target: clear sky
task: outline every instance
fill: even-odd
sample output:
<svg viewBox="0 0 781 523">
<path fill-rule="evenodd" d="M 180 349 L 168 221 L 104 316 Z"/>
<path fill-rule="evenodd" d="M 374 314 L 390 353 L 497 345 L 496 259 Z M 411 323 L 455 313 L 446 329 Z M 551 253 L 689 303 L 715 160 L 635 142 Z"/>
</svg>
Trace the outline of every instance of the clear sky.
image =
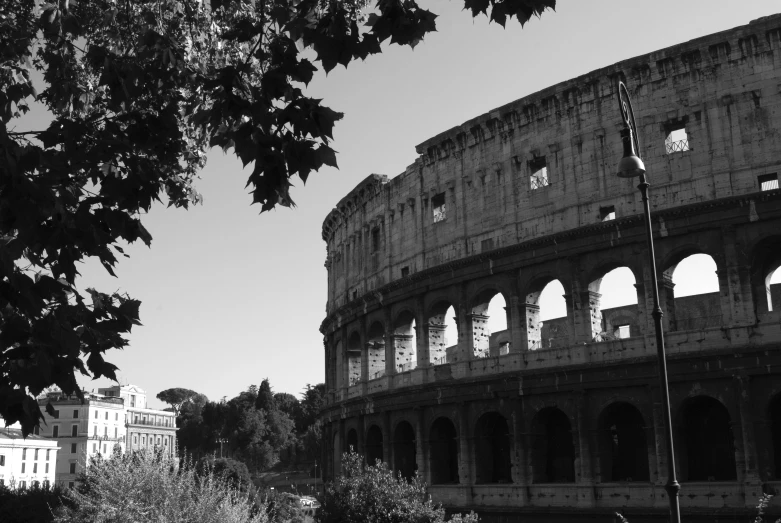
<svg viewBox="0 0 781 523">
<path fill-rule="evenodd" d="M 338 152 L 339 170 L 327 168 L 311 175 L 305 187 L 297 179 L 292 194 L 299 206 L 260 215 L 244 188 L 249 171 L 243 172 L 240 162 L 218 150 L 212 151 L 197 187 L 205 203 L 188 211 L 155 207 L 144 223 L 154 238 L 151 249 L 139 244 L 130 249 L 131 258 L 122 260 L 113 279 L 98 264 L 85 264 L 82 283 L 107 292 L 119 289 L 142 301 L 141 316 L 143 326 L 133 329 L 130 348 L 108 353 L 107 360 L 119 365 L 121 379 L 147 389 L 153 406 L 162 406 L 153 396 L 167 387 L 187 387 L 206 394 L 210 399 L 229 398 L 268 376 L 275 391 L 298 394 L 306 384 L 324 381 L 323 343 L 318 328 L 325 315 L 326 290 L 325 245 L 321 238 L 321 222 L 339 199 L 371 172 L 395 176 L 416 159 L 415 144 L 489 110 L 562 81 L 631 57 L 744 24 L 781 10 L 778 0 L 731 1 L 727 0 L 558 0 L 558 9 L 528 23 L 523 30 L 517 22 L 508 22 L 506 29 L 460 10 L 458 1 L 422 0 L 421 4 L 438 14 L 437 31 L 414 50 L 385 45 L 385 54 L 316 77 L 308 91 L 345 116 L 336 126 L 333 146 Z M 88 390 L 108 382 L 82 380 Z"/>
</svg>

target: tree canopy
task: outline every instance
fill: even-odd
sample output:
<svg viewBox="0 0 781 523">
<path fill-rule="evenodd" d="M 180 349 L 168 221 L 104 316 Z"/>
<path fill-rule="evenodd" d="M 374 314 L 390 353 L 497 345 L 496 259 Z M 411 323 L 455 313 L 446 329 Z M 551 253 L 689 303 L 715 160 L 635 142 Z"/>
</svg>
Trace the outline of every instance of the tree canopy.
<svg viewBox="0 0 781 523">
<path fill-rule="evenodd" d="M 157 399 L 169 404 L 173 408 L 175 416 L 178 416 L 181 408 L 184 404 L 191 401 L 200 394 L 190 389 L 182 388 L 171 388 L 162 391 L 156 395 Z"/>
<path fill-rule="evenodd" d="M 201 200 L 193 184 L 210 148 L 217 147 L 236 155 L 251 172 L 246 184 L 261 211 L 294 204 L 289 192 L 293 176 L 305 182 L 310 174 L 324 166 L 338 166 L 331 144 L 333 126 L 343 115 L 306 95 L 303 89 L 320 67 L 325 71 L 380 52 L 383 41 L 413 47 L 435 28 L 436 15 L 411 0 L 379 0 L 372 8 L 366 0 L 135 0 L 57 0 L 36 7 L 36 0 L 0 0 L 0 414 L 9 424 L 20 420 L 26 434 L 42 419 L 34 398 L 46 387 L 55 384 L 67 394 L 82 394 L 74 372 L 115 379 L 116 367 L 103 358 L 108 349 L 125 347 L 131 327 L 140 324 L 139 302 L 126 295 L 77 288 L 78 263 L 95 257 L 111 275 L 125 245 L 139 240 L 150 246 L 152 238 L 140 219 L 156 201 L 184 208 Z M 513 16 L 522 23 L 556 5 L 554 0 L 464 0 L 464 6 L 476 16 L 483 12 L 502 26 Z M 42 129 L 16 128 L 33 100 L 46 107 L 50 122 Z M 36 90 L 33 71 L 42 81 Z"/>
</svg>

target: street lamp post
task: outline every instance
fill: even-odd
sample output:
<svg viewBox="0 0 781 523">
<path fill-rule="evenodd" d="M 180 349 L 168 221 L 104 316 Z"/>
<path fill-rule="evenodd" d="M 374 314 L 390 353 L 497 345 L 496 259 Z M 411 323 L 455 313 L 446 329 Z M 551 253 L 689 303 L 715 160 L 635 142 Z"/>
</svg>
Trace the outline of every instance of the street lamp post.
<svg viewBox="0 0 781 523">
<path fill-rule="evenodd" d="M 622 81 L 618 81 L 619 106 L 624 122 L 624 127 L 620 133 L 624 149 L 623 156 L 618 165 L 617 176 L 624 178 L 640 177 L 638 188 L 641 192 L 644 209 L 645 225 L 648 248 L 654 306 L 652 314 L 654 322 L 658 361 L 658 371 L 661 394 L 668 468 L 668 478 L 665 486 L 670 506 L 670 518 L 673 523 L 680 523 L 679 493 L 680 489 L 676 474 L 673 436 L 671 422 L 668 380 L 662 321 L 663 312 L 660 306 L 652 228 L 648 195 L 649 184 L 646 179 L 644 164 L 638 155 L 640 150 L 639 138 L 628 90 Z"/>
</svg>

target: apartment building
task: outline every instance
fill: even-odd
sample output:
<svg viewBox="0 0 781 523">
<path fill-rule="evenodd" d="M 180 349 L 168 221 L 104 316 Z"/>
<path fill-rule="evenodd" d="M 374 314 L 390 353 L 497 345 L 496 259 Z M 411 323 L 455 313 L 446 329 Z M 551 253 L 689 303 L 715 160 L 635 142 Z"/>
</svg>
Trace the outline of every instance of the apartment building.
<svg viewBox="0 0 781 523">
<path fill-rule="evenodd" d="M 59 449 L 58 442 L 47 438 L 31 434 L 27 438 L 23 438 L 21 429 L 14 427 L 0 427 L 0 484 L 14 488 L 21 488 L 39 485 L 53 484 L 55 480 L 55 469 Z"/>
</svg>

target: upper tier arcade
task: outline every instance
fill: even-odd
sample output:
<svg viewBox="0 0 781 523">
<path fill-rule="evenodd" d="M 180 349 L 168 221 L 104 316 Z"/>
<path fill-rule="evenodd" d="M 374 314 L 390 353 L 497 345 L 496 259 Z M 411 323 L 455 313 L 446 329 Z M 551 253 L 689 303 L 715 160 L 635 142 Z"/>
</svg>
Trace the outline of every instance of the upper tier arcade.
<svg viewBox="0 0 781 523">
<path fill-rule="evenodd" d="M 632 95 L 642 140 L 641 151 L 652 185 L 652 211 L 757 192 L 758 176 L 776 172 L 781 157 L 778 118 L 781 53 L 781 16 L 771 16 L 739 27 L 618 63 L 556 85 L 503 106 L 442 133 L 417 146 L 418 159 L 393 179 L 371 174 L 340 202 L 324 221 L 322 235 L 327 244 L 328 293 L 326 325 L 344 307 L 360 299 L 360 303 L 425 271 L 481 254 L 602 222 L 605 210 L 613 209 L 616 219 L 641 214 L 641 202 L 633 180 L 618 179 L 613 172 L 622 152 L 618 132 L 621 123 L 615 91 L 617 79 L 625 81 Z"/>
</svg>

